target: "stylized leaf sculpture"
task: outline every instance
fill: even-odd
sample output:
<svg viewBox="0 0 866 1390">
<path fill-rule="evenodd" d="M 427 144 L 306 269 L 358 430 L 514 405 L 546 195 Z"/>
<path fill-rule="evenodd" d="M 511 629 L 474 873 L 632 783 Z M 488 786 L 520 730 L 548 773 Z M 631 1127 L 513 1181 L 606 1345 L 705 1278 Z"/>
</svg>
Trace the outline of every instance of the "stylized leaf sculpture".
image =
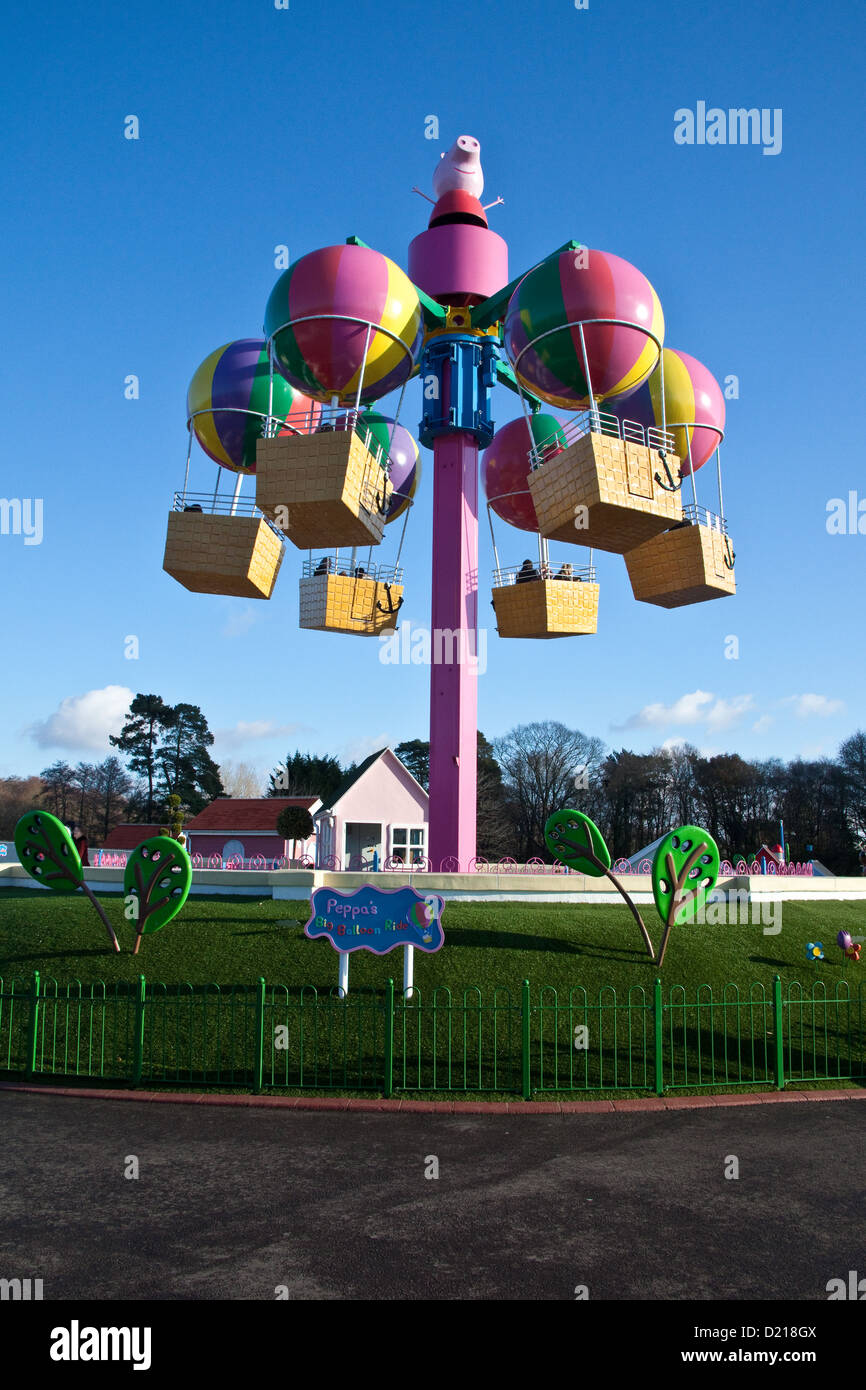
<svg viewBox="0 0 866 1390">
<path fill-rule="evenodd" d="M 652 876 L 654 900 L 665 929 L 657 963 L 661 967 L 672 926 L 693 922 L 715 886 L 719 874 L 720 858 L 718 847 L 709 833 L 697 827 L 687 825 L 670 832 L 659 845 L 653 864 Z"/>
<path fill-rule="evenodd" d="M 53 891 L 61 893 L 75 893 L 82 885 L 83 869 L 80 857 L 68 829 L 55 817 L 44 811 L 30 811 L 21 818 L 14 829 L 14 841 L 21 864 L 33 878 Z"/>
<path fill-rule="evenodd" d="M 611 857 L 601 832 L 592 820 L 583 813 L 573 809 L 564 809 L 551 815 L 544 827 L 545 840 L 550 851 L 564 864 L 578 872 L 591 876 L 602 876 L 610 869 Z"/>
<path fill-rule="evenodd" d="M 137 935 L 133 955 L 138 953 L 142 935 L 158 931 L 174 918 L 186 901 L 192 881 L 192 865 L 187 851 L 176 841 L 167 836 L 155 836 L 138 845 L 128 859 L 124 875 L 124 891 L 127 898 L 131 896 L 136 899 L 136 917 Z"/>
<path fill-rule="evenodd" d="M 544 827 L 545 841 L 551 853 L 563 863 L 578 872 L 597 877 L 604 876 L 608 878 L 626 902 L 639 927 L 650 958 L 654 956 L 652 943 L 644 923 L 635 905 L 615 875 L 610 871 L 611 857 L 600 831 L 591 819 L 583 813 L 571 808 L 552 813 Z"/>
<path fill-rule="evenodd" d="M 104 924 L 115 950 L 119 952 L 120 948 L 112 926 L 103 909 L 85 882 L 81 859 L 69 832 L 62 822 L 49 813 L 40 810 L 26 813 L 17 823 L 14 833 L 14 841 L 21 864 L 35 880 L 55 892 L 69 894 L 80 890 L 88 897 Z"/>
</svg>

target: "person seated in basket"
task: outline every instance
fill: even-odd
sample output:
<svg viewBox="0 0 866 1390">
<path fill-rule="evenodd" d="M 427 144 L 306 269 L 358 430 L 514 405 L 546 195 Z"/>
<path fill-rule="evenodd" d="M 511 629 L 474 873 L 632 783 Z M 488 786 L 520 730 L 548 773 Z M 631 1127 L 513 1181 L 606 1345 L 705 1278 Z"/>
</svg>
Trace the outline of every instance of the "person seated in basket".
<svg viewBox="0 0 866 1390">
<path fill-rule="evenodd" d="M 539 579 L 539 573 L 530 560 L 526 559 L 523 563 L 516 579 L 517 583 L 530 581 Z"/>
<path fill-rule="evenodd" d="M 314 576 L 316 576 L 329 573 L 332 561 L 328 557 L 322 557 L 314 571 Z"/>
<path fill-rule="evenodd" d="M 354 572 L 354 576 L 358 578 L 362 578 L 366 576 L 366 571 L 364 567 L 359 565 L 355 568 Z"/>
<path fill-rule="evenodd" d="M 573 571 L 573 566 L 571 562 L 564 562 L 556 576 L 556 580 L 573 581 L 575 578 Z"/>
</svg>

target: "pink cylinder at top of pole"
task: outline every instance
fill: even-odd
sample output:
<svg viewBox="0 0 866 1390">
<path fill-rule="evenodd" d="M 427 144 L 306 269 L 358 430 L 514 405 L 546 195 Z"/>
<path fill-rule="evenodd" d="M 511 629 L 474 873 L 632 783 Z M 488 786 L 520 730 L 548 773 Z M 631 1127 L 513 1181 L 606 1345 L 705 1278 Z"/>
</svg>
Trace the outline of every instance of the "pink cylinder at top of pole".
<svg viewBox="0 0 866 1390">
<path fill-rule="evenodd" d="M 428 230 L 415 237 L 409 247 L 408 267 L 410 279 L 433 298 L 454 305 L 464 305 L 480 301 L 492 295 L 508 283 L 508 247 L 503 238 L 488 229 L 486 216 L 478 199 L 465 191 L 453 190 L 443 194 L 433 209 Z"/>
</svg>

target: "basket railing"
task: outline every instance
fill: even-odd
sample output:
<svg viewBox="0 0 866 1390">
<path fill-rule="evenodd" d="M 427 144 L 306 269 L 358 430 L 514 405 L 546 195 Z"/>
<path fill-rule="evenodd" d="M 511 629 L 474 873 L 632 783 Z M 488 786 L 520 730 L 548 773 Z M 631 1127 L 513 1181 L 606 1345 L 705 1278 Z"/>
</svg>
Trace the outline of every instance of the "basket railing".
<svg viewBox="0 0 866 1390">
<path fill-rule="evenodd" d="M 646 429 L 638 422 L 629 420 L 620 421 L 616 415 L 597 409 L 584 410 L 557 427 L 553 432 L 534 444 L 527 452 L 531 469 L 535 470 L 590 433 L 597 433 L 628 442 L 637 443 L 654 450 L 661 450 L 671 457 L 675 456 L 675 436 L 669 431 L 663 431 L 653 427 Z"/>
<path fill-rule="evenodd" d="M 518 583 L 529 582 L 540 579 L 568 582 L 595 582 L 596 572 L 594 565 L 575 567 L 569 562 L 558 565 L 542 562 L 533 562 L 531 572 L 525 569 L 524 565 L 519 565 L 493 568 L 493 587 L 504 587 Z"/>
</svg>

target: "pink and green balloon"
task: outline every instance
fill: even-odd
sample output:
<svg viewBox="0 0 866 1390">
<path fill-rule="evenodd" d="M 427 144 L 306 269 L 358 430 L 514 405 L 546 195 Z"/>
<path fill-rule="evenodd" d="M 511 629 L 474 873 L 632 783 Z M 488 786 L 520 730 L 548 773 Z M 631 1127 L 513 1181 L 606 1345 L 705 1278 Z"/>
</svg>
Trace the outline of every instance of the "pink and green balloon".
<svg viewBox="0 0 866 1390">
<path fill-rule="evenodd" d="M 664 319 L 659 298 L 649 281 L 634 265 L 610 253 L 585 248 L 561 252 L 526 275 L 512 294 L 507 310 L 504 336 L 508 355 L 522 384 L 551 405 L 574 411 L 590 405 L 590 383 L 596 404 L 627 395 L 639 386 L 655 368 L 664 336 Z"/>
<path fill-rule="evenodd" d="M 359 391 L 361 405 L 382 398 L 409 378 L 420 352 L 424 332 L 422 309 L 415 287 L 396 263 L 373 249 L 350 244 L 326 247 L 309 253 L 290 266 L 277 281 L 265 309 L 264 332 L 274 343 L 274 352 L 282 374 L 298 389 L 327 404 L 336 396 L 340 405 L 355 405 Z"/>
</svg>

